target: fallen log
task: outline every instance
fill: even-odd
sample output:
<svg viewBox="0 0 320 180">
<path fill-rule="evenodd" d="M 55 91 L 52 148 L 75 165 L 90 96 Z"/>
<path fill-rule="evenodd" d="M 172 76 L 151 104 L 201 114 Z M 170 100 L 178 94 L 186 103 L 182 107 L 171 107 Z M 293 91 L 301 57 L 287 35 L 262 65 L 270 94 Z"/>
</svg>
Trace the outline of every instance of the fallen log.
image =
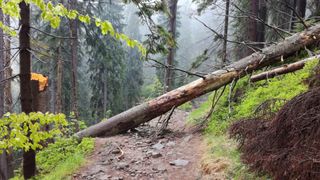
<svg viewBox="0 0 320 180">
<path fill-rule="evenodd" d="M 287 57 L 306 47 L 319 42 L 320 36 L 320 23 L 300 33 L 294 35 L 275 45 L 264 48 L 261 52 L 257 52 L 238 61 L 220 70 L 215 71 L 205 76 L 205 78 L 201 78 L 158 97 L 128 110 L 99 123 L 89 127 L 75 134 L 76 137 L 81 138 L 85 137 L 108 136 L 124 132 L 167 112 L 171 109 L 202 95 L 217 89 L 232 82 L 235 79 L 240 78 L 255 70 L 280 61 L 281 57 Z"/>
<path fill-rule="evenodd" d="M 290 73 L 290 72 L 294 72 L 303 68 L 306 62 L 320 58 L 320 55 L 318 55 L 299 61 L 298 61 L 294 63 L 288 64 L 282 66 L 265 72 L 260 73 L 256 75 L 251 76 L 250 81 L 252 82 L 256 82 L 267 79 L 273 78 L 280 75 Z"/>
</svg>

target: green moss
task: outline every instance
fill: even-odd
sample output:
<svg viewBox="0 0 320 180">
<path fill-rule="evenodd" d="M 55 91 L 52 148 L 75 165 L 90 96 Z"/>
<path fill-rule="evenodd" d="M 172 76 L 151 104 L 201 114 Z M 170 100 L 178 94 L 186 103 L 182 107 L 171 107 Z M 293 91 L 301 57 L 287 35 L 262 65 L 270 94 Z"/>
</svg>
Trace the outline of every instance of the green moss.
<svg viewBox="0 0 320 180">
<path fill-rule="evenodd" d="M 256 108 L 262 103 L 270 99 L 283 99 L 288 100 L 301 93 L 306 91 L 308 87 L 303 81 L 307 79 L 312 71 L 317 62 L 318 61 L 312 61 L 307 63 L 303 70 L 296 71 L 295 73 L 291 73 L 271 79 L 264 81 L 256 82 L 252 88 L 248 88 L 240 104 L 236 105 L 233 117 L 234 119 L 238 119 L 250 116 L 252 116 Z M 280 106 L 283 104 L 277 104 Z"/>
<path fill-rule="evenodd" d="M 163 92 L 163 87 L 159 79 L 158 78 L 154 78 L 153 83 L 146 85 L 145 84 L 142 88 L 142 93 L 141 91 L 142 97 L 143 97 L 148 100 L 149 99 L 156 97 L 162 94 Z"/>
<path fill-rule="evenodd" d="M 205 131 L 210 150 L 211 158 L 216 159 L 223 158 L 232 163 L 228 168 L 228 179 L 257 179 L 256 175 L 249 173 L 247 167 L 240 162 L 240 155 L 236 147 L 236 143 L 227 138 L 226 132 L 231 123 L 239 119 L 253 116 L 257 107 L 264 102 L 271 99 L 283 99 L 288 100 L 301 93 L 307 90 L 308 86 L 304 82 L 311 74 L 314 67 L 319 61 L 312 61 L 307 63 L 303 69 L 298 71 L 271 79 L 249 84 L 249 79 L 246 77 L 239 80 L 233 92 L 239 92 L 232 95 L 232 99 L 236 102 L 229 103 L 229 92 L 230 86 L 228 85 L 216 106 L 214 111 L 211 116 L 208 126 Z M 211 107 L 212 103 L 213 93 L 208 98 L 201 106 L 190 113 L 188 117 L 188 121 L 195 123 L 201 122 L 207 115 Z M 283 105 L 284 101 L 283 101 L 276 104 L 276 108 L 271 109 L 275 111 Z M 261 177 L 258 179 L 267 179 Z M 220 94 L 221 90 L 216 94 Z"/>
<path fill-rule="evenodd" d="M 232 97 L 237 99 L 237 102 L 232 102 L 229 105 L 229 98 L 230 86 L 228 85 L 216 106 L 209 123 L 206 132 L 210 134 L 220 135 L 225 133 L 230 123 L 242 118 L 253 116 L 257 107 L 264 102 L 271 99 L 281 99 L 288 100 L 301 93 L 307 90 L 307 84 L 302 82 L 309 77 L 314 67 L 318 61 L 310 61 L 305 65 L 304 69 L 288 74 L 267 80 L 249 84 L 248 77 L 242 78 L 237 83 L 234 92 L 239 91 L 244 92 L 236 97 Z M 212 103 L 213 93 L 208 98 L 208 100 L 201 104 L 199 108 L 192 111 L 188 117 L 188 121 L 194 123 L 200 122 L 207 115 L 210 110 Z M 276 103 L 277 107 L 273 109 L 276 110 L 283 105 L 284 101 Z M 219 95 L 222 90 L 220 89 L 217 94 Z"/>
</svg>

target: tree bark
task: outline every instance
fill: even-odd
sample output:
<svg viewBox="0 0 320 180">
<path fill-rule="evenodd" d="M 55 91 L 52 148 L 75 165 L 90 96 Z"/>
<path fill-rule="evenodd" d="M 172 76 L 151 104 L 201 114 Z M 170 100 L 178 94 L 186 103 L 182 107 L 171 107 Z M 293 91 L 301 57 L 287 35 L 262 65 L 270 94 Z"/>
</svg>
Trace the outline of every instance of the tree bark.
<svg viewBox="0 0 320 180">
<path fill-rule="evenodd" d="M 57 113 L 61 113 L 62 111 L 62 87 L 63 67 L 63 63 L 61 59 L 61 46 L 59 46 L 57 50 L 57 71 L 56 88 L 56 96 L 55 101 L 56 103 L 55 108 L 55 112 Z"/>
<path fill-rule="evenodd" d="M 251 82 L 256 82 L 267 79 L 275 77 L 280 75 L 285 74 L 292 72 L 294 72 L 303 68 L 306 62 L 313 60 L 317 58 L 320 58 L 320 55 L 316 56 L 314 56 L 297 62 L 290 64 L 284 65 L 281 67 L 276 68 L 256 75 L 253 75 L 250 79 Z"/>
<path fill-rule="evenodd" d="M 6 51 L 4 51 L 4 76 L 5 79 L 9 79 L 12 75 L 11 60 L 11 38 L 8 36 L 5 40 L 5 45 L 4 49 L 6 49 Z M 13 103 L 12 100 L 11 85 L 11 81 L 9 80 L 4 83 L 4 112 L 12 112 Z M 14 172 L 13 161 L 14 160 L 13 155 L 14 154 L 10 153 L 6 155 L 7 161 L 7 173 L 9 178 L 11 178 L 14 176 Z M 10 27 L 10 16 L 6 15 L 5 18 L 5 24 Z M 12 148 L 8 151 L 12 152 Z"/>
<path fill-rule="evenodd" d="M 176 22 L 177 10 L 177 6 L 178 0 L 168 0 L 170 1 L 169 6 L 170 12 L 169 27 L 169 31 L 174 41 L 176 40 Z M 164 87 L 165 85 L 165 92 L 167 92 L 172 89 L 174 82 L 173 72 L 171 68 L 166 68 L 165 75 L 165 82 Z M 168 53 L 166 65 L 169 67 L 173 66 L 174 64 L 175 52 L 176 48 L 175 46 L 169 48 L 169 53 Z"/>
<path fill-rule="evenodd" d="M 30 39 L 29 35 L 30 33 L 30 6 L 23 1 L 19 5 L 21 10 L 20 11 L 20 24 L 21 28 L 19 34 L 19 38 L 20 50 L 19 54 L 20 58 L 20 86 L 21 102 L 21 106 L 22 112 L 28 114 L 33 111 L 33 97 L 31 87 L 31 64 L 30 43 Z M 23 174 L 25 179 L 29 179 L 34 176 L 36 172 L 35 159 L 35 151 L 31 150 L 23 152 Z"/>
<path fill-rule="evenodd" d="M 70 20 L 70 33 L 72 38 L 70 42 L 71 50 L 71 63 L 72 67 L 71 74 L 71 79 L 72 83 L 71 90 L 71 104 L 72 108 L 71 108 L 75 115 L 75 116 L 77 120 L 79 116 L 78 109 L 78 105 L 77 100 L 78 100 L 77 96 L 78 90 L 78 86 L 77 82 L 78 80 L 77 76 L 78 56 L 78 31 L 77 33 L 78 26 L 78 22 L 75 18 L 75 20 Z M 78 1 L 73 0 L 69 0 L 70 9 L 75 9 L 76 7 L 76 2 Z"/>
<path fill-rule="evenodd" d="M 1 81 L 4 80 L 4 75 L 5 57 L 4 50 L 0 51 L 0 79 Z M 0 117 L 2 117 L 4 113 L 4 83 L 0 83 Z M 4 34 L 2 29 L 0 29 L 0 47 L 1 49 L 5 49 Z M 0 8 L 0 21 L 3 22 L 4 22 L 4 16 L 2 11 Z"/>
<path fill-rule="evenodd" d="M 266 0 L 259 0 L 258 9 L 258 16 L 262 21 L 267 22 L 267 9 Z M 266 28 L 265 24 L 261 23 L 262 22 L 257 22 L 257 33 L 256 42 L 261 42 L 259 43 L 265 42 L 265 32 L 266 32 L 265 28 Z M 259 48 L 263 48 L 264 46 L 263 44 L 259 44 L 258 47 Z"/>
<path fill-rule="evenodd" d="M 255 19 L 249 18 L 247 24 L 248 28 L 246 32 L 243 32 L 244 36 L 244 39 L 246 39 L 250 42 L 257 42 L 257 44 L 249 47 L 247 46 L 244 48 L 238 49 L 242 52 L 238 54 L 245 55 L 241 57 L 247 56 L 253 53 L 255 48 L 256 49 L 260 49 L 264 47 L 263 42 L 265 42 L 265 24 L 259 22 Z M 250 0 L 250 5 L 249 10 L 252 15 L 252 16 L 257 17 L 266 23 L 267 19 L 267 15 L 266 0 Z"/>
<path fill-rule="evenodd" d="M 222 52 L 223 50 L 222 60 L 223 66 L 226 63 L 227 59 L 227 46 L 228 34 L 229 18 L 229 12 L 230 4 L 230 0 L 226 0 L 226 4 L 225 17 L 224 28 L 224 32 L 223 39 L 224 37 L 223 44 L 223 48 Z"/>
<path fill-rule="evenodd" d="M 6 180 L 9 179 L 8 174 L 8 167 L 7 154 L 4 150 L 2 154 L 0 154 L 0 179 Z M 4 85 L 2 82 L 0 85 L 0 117 L 2 117 L 4 113 Z M 4 52 L 6 51 L 0 51 L 0 81 L 4 80 L 4 71 L 5 61 Z M 0 30 L 0 49 L 5 49 L 4 36 L 3 30 L 1 28 Z M 2 11 L 0 8 L 0 21 L 3 22 L 4 22 L 4 16 Z"/>
<path fill-rule="evenodd" d="M 296 6 L 296 11 L 299 16 L 304 19 L 305 17 L 306 10 L 307 0 L 298 0 Z"/>
<path fill-rule="evenodd" d="M 5 41 L 5 47 L 6 51 L 4 51 L 5 53 L 5 58 L 4 67 L 5 69 L 4 74 L 4 78 L 7 79 L 11 77 L 12 76 L 11 59 L 11 39 L 12 38 L 8 37 L 7 38 Z M 12 105 L 13 107 L 11 88 L 11 81 L 7 81 L 5 82 L 4 97 L 4 108 L 5 112 L 12 112 Z M 5 19 L 6 25 L 10 27 L 10 16 L 6 16 L 6 21 Z"/>
<path fill-rule="evenodd" d="M 298 33 L 275 45 L 262 49 L 262 51 L 254 53 L 220 70 L 215 71 L 202 78 L 192 82 L 186 85 L 171 91 L 161 96 L 140 105 L 136 106 L 105 121 L 103 121 L 95 125 L 89 127 L 75 134 L 75 136 L 81 138 L 90 136 L 93 137 L 98 136 L 113 135 L 122 132 L 124 132 L 167 112 L 173 108 L 202 95 L 217 89 L 228 84 L 234 80 L 242 77 L 255 70 L 280 61 L 282 57 L 287 57 L 304 48 L 319 42 L 320 36 L 320 23 L 303 32 Z"/>
</svg>

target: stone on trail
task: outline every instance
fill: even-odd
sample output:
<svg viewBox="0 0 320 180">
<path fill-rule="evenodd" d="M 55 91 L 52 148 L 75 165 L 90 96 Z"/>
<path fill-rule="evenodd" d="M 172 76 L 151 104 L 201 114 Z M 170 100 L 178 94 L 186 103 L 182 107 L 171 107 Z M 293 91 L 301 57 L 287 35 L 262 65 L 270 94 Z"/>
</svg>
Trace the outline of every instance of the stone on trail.
<svg viewBox="0 0 320 180">
<path fill-rule="evenodd" d="M 153 158 L 157 158 L 162 157 L 162 154 L 158 152 L 152 152 L 151 155 Z"/>
<path fill-rule="evenodd" d="M 183 139 L 183 143 L 188 143 L 193 137 L 193 135 L 189 135 L 187 136 Z"/>
<path fill-rule="evenodd" d="M 170 141 L 165 145 L 170 147 L 175 146 L 176 143 L 172 141 Z"/>
<path fill-rule="evenodd" d="M 121 170 L 125 169 L 129 167 L 129 164 L 128 164 L 124 162 L 120 162 L 122 163 L 118 163 L 118 165 L 116 167 L 117 170 Z"/>
<path fill-rule="evenodd" d="M 164 148 L 164 145 L 159 142 L 159 143 L 153 145 L 152 148 L 155 149 L 160 150 Z"/>
<path fill-rule="evenodd" d="M 173 161 L 172 161 L 168 164 L 175 166 L 185 166 L 190 162 L 188 160 L 178 159 Z"/>
</svg>

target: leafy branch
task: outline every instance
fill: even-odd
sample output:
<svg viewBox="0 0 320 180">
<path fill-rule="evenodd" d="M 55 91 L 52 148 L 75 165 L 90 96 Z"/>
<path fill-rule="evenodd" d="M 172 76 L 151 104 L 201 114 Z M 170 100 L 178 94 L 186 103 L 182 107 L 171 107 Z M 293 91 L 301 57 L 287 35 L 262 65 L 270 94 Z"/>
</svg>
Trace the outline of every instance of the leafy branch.
<svg viewBox="0 0 320 180">
<path fill-rule="evenodd" d="M 33 5 L 37 7 L 41 10 L 41 17 L 44 21 L 49 22 L 52 28 L 57 28 L 60 26 L 61 18 L 65 17 L 72 20 L 78 19 L 81 23 L 89 24 L 94 23 L 101 31 L 102 35 L 109 35 L 117 39 L 117 40 L 121 40 L 125 42 L 129 47 L 133 48 L 137 48 L 144 57 L 146 54 L 146 50 L 143 45 L 136 40 L 130 38 L 126 35 L 122 33 L 116 32 L 112 24 L 107 20 L 102 20 L 97 17 L 91 17 L 87 14 L 82 14 L 76 10 L 67 9 L 64 5 L 60 3 L 54 4 L 50 1 L 46 3 L 42 0 L 0 0 L 0 8 L 2 9 L 3 13 L 11 17 L 17 19 L 21 19 L 19 14 L 20 10 L 19 4 L 23 1 L 29 5 Z M 12 36 L 16 36 L 17 32 L 13 29 L 3 24 L 3 22 L 0 22 L 0 28 L 6 33 Z"/>
</svg>

